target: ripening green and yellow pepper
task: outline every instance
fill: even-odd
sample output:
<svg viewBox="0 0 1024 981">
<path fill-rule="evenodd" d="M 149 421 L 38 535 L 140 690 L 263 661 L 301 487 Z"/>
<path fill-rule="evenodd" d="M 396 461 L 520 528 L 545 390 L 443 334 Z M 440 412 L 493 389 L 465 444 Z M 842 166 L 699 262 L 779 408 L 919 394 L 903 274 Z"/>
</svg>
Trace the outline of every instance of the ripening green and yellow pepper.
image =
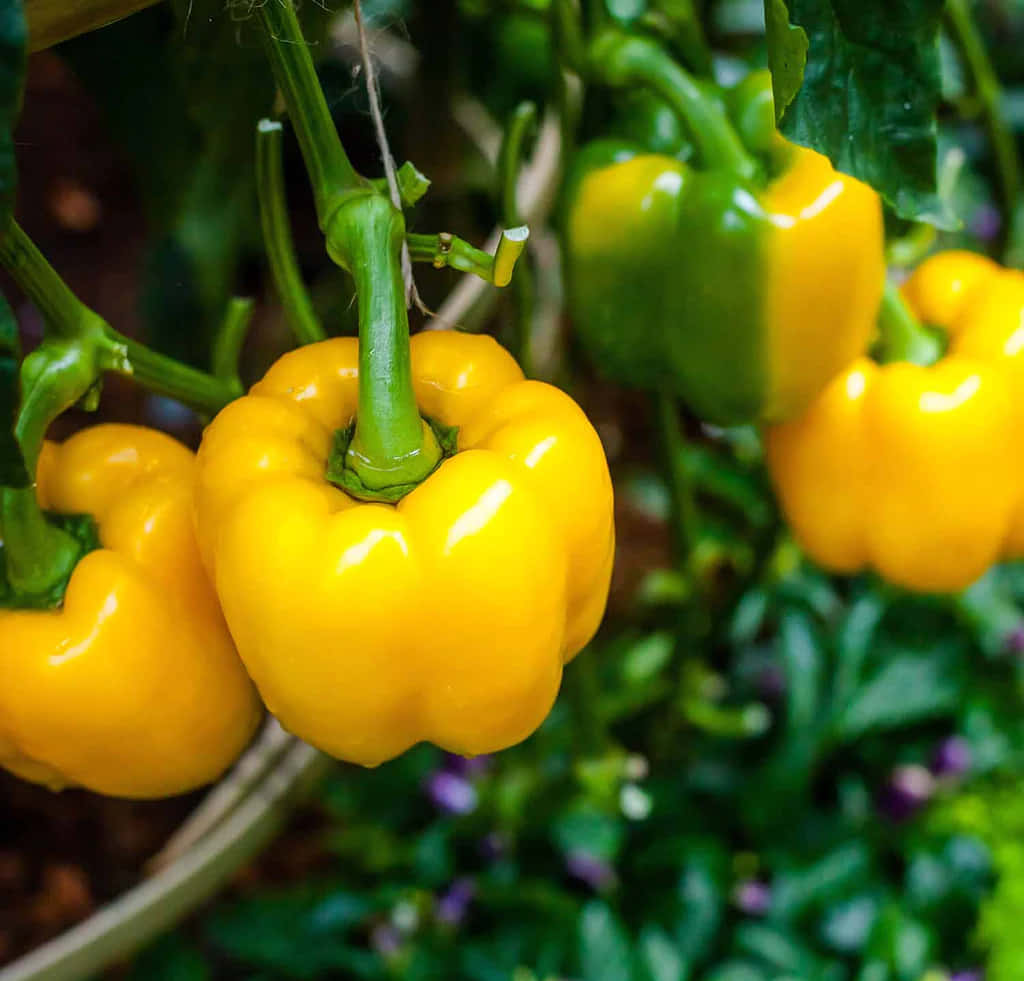
<svg viewBox="0 0 1024 981">
<path fill-rule="evenodd" d="M 1024 275 L 972 253 L 947 251 L 925 261 L 903 287 L 904 298 L 922 321 L 944 329 L 949 341 L 947 354 L 931 366 L 900 362 L 881 365 L 860 358 L 834 380 L 802 416 L 767 430 L 767 457 L 773 481 L 797 539 L 812 558 L 831 571 L 849 573 L 871 568 L 889 581 L 913 590 L 943 592 L 963 589 L 999 559 L 1024 556 L 1024 471 L 1019 444 L 1024 427 Z"/>
<path fill-rule="evenodd" d="M 85 554 L 74 569 L 60 608 L 44 610 L 0 609 L 0 764 L 20 777 L 52 787 L 78 786 L 109 795 L 134 798 L 158 797 L 189 791 L 218 777 L 244 749 L 263 710 L 235 650 L 211 584 L 203 569 L 193 528 L 194 455 L 167 435 L 135 425 L 101 425 L 80 432 L 62 444 L 45 443 L 37 467 L 37 496 L 43 508 L 60 514 L 91 514 L 98 525 L 100 547 Z"/>
<path fill-rule="evenodd" d="M 703 419 L 722 424 L 781 420 L 800 412 L 836 374 L 867 348 L 884 278 L 882 211 L 878 196 L 863 183 L 835 171 L 824 155 L 785 143 L 771 124 L 771 95 L 765 74 L 746 80 L 739 92 L 721 96 L 748 148 L 762 156 L 767 179 L 759 181 L 716 166 L 701 168 L 621 142 L 601 141 L 583 149 L 567 181 L 565 231 L 569 305 L 575 331 L 601 372 L 629 386 L 678 395 Z"/>
<path fill-rule="evenodd" d="M 611 484 L 600 440 L 580 408 L 558 388 L 525 379 L 512 357 L 488 336 L 426 331 L 411 339 L 413 389 L 422 416 L 457 431 L 457 452 L 396 504 L 360 502 L 326 478 L 334 438 L 356 415 L 359 383 L 358 343 L 354 338 L 333 339 L 285 354 L 250 392 L 223 410 L 205 432 L 198 457 L 197 524 L 201 547 L 239 651 L 268 708 L 291 732 L 337 757 L 366 765 L 378 765 L 424 739 L 466 756 L 495 751 L 525 739 L 544 720 L 558 691 L 563 665 L 587 643 L 603 617 L 614 551 Z"/>
</svg>

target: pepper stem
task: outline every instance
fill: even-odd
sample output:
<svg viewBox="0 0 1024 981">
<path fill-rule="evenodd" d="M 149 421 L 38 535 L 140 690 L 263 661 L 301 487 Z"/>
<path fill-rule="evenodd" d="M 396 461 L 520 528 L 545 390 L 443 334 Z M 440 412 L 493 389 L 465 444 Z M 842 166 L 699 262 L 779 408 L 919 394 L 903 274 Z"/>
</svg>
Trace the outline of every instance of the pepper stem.
<svg viewBox="0 0 1024 981">
<path fill-rule="evenodd" d="M 758 173 L 758 164 L 745 149 L 737 133 L 716 101 L 702 90 L 694 79 L 656 42 L 650 39 L 609 32 L 597 38 L 590 51 L 590 69 L 599 80 L 617 87 L 642 85 L 654 91 L 668 103 L 690 131 L 705 166 L 728 171 L 746 179 L 753 179 Z"/>
<path fill-rule="evenodd" d="M 370 190 L 371 186 L 352 166 L 338 135 L 315 71 L 314 65 L 291 0 L 267 0 L 257 8 L 264 27 L 265 45 L 275 78 L 296 133 L 312 186 L 321 229 L 325 231 L 332 212 L 338 203 L 338 198 L 354 191 Z"/>
<path fill-rule="evenodd" d="M 327 230 L 327 247 L 334 260 L 349 270 L 355 279 L 359 308 L 359 394 L 355 431 L 347 452 L 346 464 L 369 492 L 421 482 L 436 468 L 442 452 L 430 427 L 419 414 L 412 382 L 408 316 L 400 260 L 405 233 L 404 217 L 385 197 L 374 194 L 352 199 L 337 209 Z"/>
<path fill-rule="evenodd" d="M 942 343 L 920 323 L 910 310 L 897 288 L 892 283 L 886 282 L 878 316 L 881 338 L 881 345 L 885 361 L 907 361 L 922 365 L 932 364 L 942 353 Z"/>
</svg>

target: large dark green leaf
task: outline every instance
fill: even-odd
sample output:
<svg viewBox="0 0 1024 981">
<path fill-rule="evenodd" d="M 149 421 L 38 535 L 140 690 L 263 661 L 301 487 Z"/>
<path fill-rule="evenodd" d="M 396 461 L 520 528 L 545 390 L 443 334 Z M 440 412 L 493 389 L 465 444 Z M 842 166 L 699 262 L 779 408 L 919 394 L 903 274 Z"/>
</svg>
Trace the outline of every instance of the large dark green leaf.
<svg viewBox="0 0 1024 981">
<path fill-rule="evenodd" d="M 21 0 L 0 0 L 0 228 L 6 227 L 13 210 L 17 179 L 13 132 L 21 104 L 26 54 L 27 32 Z M 19 402 L 18 369 L 20 356 L 16 323 L 8 304 L 0 298 L 0 486 L 26 486 L 30 480 L 13 434 L 13 428 Z"/>
<path fill-rule="evenodd" d="M 770 62 L 781 129 L 787 138 L 825 153 L 840 170 L 860 178 L 878 190 L 900 216 L 950 226 L 950 218 L 936 191 L 936 111 L 940 95 L 938 39 L 943 0 L 789 0 L 765 0 Z M 801 65 L 805 43 L 807 60 Z"/>
</svg>

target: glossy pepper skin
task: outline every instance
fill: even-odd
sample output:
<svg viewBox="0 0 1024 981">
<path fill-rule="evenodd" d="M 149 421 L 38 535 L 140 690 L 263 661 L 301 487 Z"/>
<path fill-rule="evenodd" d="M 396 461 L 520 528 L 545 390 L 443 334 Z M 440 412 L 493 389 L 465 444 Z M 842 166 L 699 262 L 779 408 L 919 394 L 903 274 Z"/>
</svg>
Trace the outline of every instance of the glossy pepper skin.
<svg viewBox="0 0 1024 981">
<path fill-rule="evenodd" d="M 283 356 L 247 396 L 231 404 L 209 425 L 200 448 L 197 514 L 200 541 L 241 656 L 270 710 L 288 729 L 336 757 L 366 765 L 378 765 L 423 739 L 465 756 L 495 751 L 525 739 L 545 718 L 557 693 L 563 665 L 588 642 L 604 613 L 614 550 L 611 483 L 599 438 L 578 406 L 558 388 L 524 379 L 512 357 L 488 337 L 428 331 L 412 338 L 412 370 L 417 401 L 423 415 L 458 428 L 458 452 L 396 505 L 357 502 L 324 478 L 334 433 L 353 419 L 357 402 L 357 341 L 346 337 L 308 346 Z"/>
<path fill-rule="evenodd" d="M 79 786 L 104 794 L 134 798 L 160 797 L 188 791 L 218 777 L 244 749 L 262 713 L 258 698 L 238 658 L 199 554 L 191 517 L 195 456 L 166 434 L 130 425 L 101 425 L 80 432 L 62 444 L 45 443 L 37 471 L 39 501 L 44 508 L 63 513 L 91 514 L 96 519 L 102 547 L 85 555 L 72 573 L 61 608 L 49 611 L 0 610 L 0 764 L 18 776 L 56 788 Z"/>
<path fill-rule="evenodd" d="M 963 589 L 1000 558 L 1024 555 L 1024 471 L 1019 454 L 1024 413 L 1024 276 L 971 253 L 942 253 L 925 262 L 904 286 L 904 296 L 921 319 L 947 330 L 950 342 L 946 356 L 930 367 L 898 362 L 881 366 L 862 358 L 834 380 L 801 417 L 767 430 L 768 464 L 785 513 L 804 549 L 825 568 L 848 573 L 871 567 L 889 581 L 915 591 L 945 592 Z"/>
<path fill-rule="evenodd" d="M 681 397 L 704 419 L 721 424 L 783 420 L 801 411 L 840 369 L 866 350 L 884 279 L 882 213 L 877 195 L 861 182 L 836 172 L 823 155 L 787 144 L 772 132 L 772 166 L 779 169 L 763 188 L 725 172 L 695 169 L 676 159 L 608 140 L 588 146 L 579 156 L 566 185 L 566 253 L 570 310 L 575 331 L 601 371 L 619 382 L 647 390 L 666 390 Z M 743 105 L 741 132 L 767 152 L 761 102 Z"/>
</svg>

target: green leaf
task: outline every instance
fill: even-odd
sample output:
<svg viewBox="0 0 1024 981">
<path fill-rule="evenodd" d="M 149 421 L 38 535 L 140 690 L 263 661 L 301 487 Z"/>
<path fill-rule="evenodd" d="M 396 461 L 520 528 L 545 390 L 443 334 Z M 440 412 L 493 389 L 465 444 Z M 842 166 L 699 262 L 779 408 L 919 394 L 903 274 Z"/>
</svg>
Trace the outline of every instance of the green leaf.
<svg viewBox="0 0 1024 981">
<path fill-rule="evenodd" d="M 633 976 L 630 942 L 622 923 L 608 905 L 599 901 L 592 901 L 583 908 L 579 919 L 578 934 L 580 970 L 583 981 L 629 981 Z"/>
<path fill-rule="evenodd" d="M 893 656 L 852 698 L 835 724 L 839 739 L 850 740 L 870 732 L 900 727 L 952 711 L 961 702 L 961 686 L 946 657 L 934 655 L 907 655 Z"/>
<path fill-rule="evenodd" d="M 826 154 L 837 168 L 872 185 L 904 219 L 929 221 L 942 227 L 955 226 L 936 189 L 936 112 L 940 97 L 938 38 L 944 0 L 790 0 L 788 11 L 783 0 L 766 0 L 769 56 L 782 132 L 788 139 Z M 793 27 L 802 28 L 809 43 L 800 88 L 792 92 L 799 79 L 801 38 L 793 33 Z"/>
<path fill-rule="evenodd" d="M 668 934 L 659 927 L 647 926 L 642 930 L 638 940 L 638 955 L 644 981 L 684 981 L 688 973 L 687 966 L 678 949 Z"/>
<path fill-rule="evenodd" d="M 784 0 L 765 0 L 765 23 L 768 46 L 769 66 L 771 71 L 776 121 L 778 123 L 802 85 L 807 58 L 808 40 L 806 32 L 800 27 L 791 25 L 789 21 L 789 13 Z"/>
<path fill-rule="evenodd" d="M 13 433 L 20 402 L 19 371 L 20 348 L 15 320 L 12 311 L 4 298 L 0 295 L 0 486 L 19 488 L 29 486 L 31 479 L 24 462 L 19 445 Z"/>
</svg>

